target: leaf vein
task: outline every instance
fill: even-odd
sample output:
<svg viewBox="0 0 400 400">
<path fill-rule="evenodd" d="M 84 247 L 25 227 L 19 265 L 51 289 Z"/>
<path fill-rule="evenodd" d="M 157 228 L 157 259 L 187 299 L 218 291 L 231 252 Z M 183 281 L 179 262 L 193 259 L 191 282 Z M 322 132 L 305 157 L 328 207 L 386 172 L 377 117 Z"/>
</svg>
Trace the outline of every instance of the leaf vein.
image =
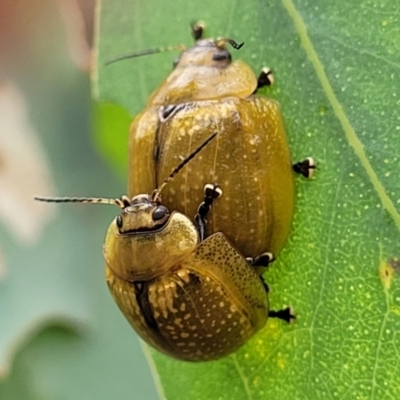
<svg viewBox="0 0 400 400">
<path fill-rule="evenodd" d="M 325 73 L 323 65 L 318 56 L 308 35 L 306 25 L 300 14 L 295 7 L 292 0 L 281 0 L 294 24 L 300 38 L 303 47 L 309 59 L 315 70 L 316 74 L 327 97 L 342 127 L 346 137 L 349 143 L 352 147 L 362 166 L 365 170 L 386 211 L 390 214 L 399 231 L 400 231 L 400 214 L 396 209 L 392 201 L 387 194 L 375 171 L 367 158 L 365 151 L 364 146 L 358 137 L 356 133 L 333 90 Z"/>
<path fill-rule="evenodd" d="M 245 376 L 238 362 L 235 354 L 234 353 L 231 357 L 231 358 L 236 369 L 241 380 L 242 380 L 245 391 L 247 395 L 247 398 L 250 400 L 252 399 L 252 395 L 248 384 L 248 380 Z"/>
</svg>

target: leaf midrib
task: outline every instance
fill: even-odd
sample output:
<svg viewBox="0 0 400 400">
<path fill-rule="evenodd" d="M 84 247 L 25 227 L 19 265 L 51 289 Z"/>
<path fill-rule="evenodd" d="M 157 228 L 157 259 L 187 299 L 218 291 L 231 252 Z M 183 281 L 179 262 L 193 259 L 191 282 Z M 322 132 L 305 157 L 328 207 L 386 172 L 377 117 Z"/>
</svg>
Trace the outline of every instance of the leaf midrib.
<svg viewBox="0 0 400 400">
<path fill-rule="evenodd" d="M 400 215 L 379 179 L 375 171 L 369 161 L 365 153 L 364 147 L 357 135 L 333 90 L 325 73 L 323 65 L 318 56 L 308 35 L 306 26 L 300 14 L 295 7 L 292 0 L 282 0 L 282 2 L 292 20 L 301 40 L 301 43 L 314 69 L 324 91 L 344 131 L 346 138 L 359 160 L 362 166 L 365 170 L 386 211 L 390 214 L 398 230 L 400 231 Z"/>
</svg>

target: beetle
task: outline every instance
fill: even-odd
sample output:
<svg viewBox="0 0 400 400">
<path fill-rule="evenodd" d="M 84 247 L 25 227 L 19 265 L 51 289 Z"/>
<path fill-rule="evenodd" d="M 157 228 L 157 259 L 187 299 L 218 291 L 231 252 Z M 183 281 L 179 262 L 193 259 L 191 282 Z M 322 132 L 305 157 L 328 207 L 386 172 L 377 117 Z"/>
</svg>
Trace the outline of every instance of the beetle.
<svg viewBox="0 0 400 400">
<path fill-rule="evenodd" d="M 121 213 L 111 222 L 106 235 L 103 251 L 106 267 L 107 284 L 119 308 L 138 334 L 150 345 L 169 356 L 185 361 L 203 361 L 214 360 L 232 353 L 265 325 L 268 316 L 280 318 L 288 322 L 294 317 L 289 308 L 277 311 L 269 311 L 268 288 L 256 270 L 230 242 L 222 231 L 205 237 L 206 217 L 210 215 L 212 203 L 223 194 L 218 184 L 209 184 L 205 186 L 203 202 L 199 205 L 194 221 L 178 211 L 171 212 L 162 203 L 160 193 L 178 172 L 218 134 L 214 134 L 180 163 L 152 194 L 138 194 L 131 199 L 124 195 L 119 199 L 83 198 L 54 198 L 36 197 L 36 200 L 51 202 L 72 202 L 114 204 L 121 208 Z"/>
<path fill-rule="evenodd" d="M 145 108 L 131 123 L 129 139 L 129 172 L 128 193 L 148 192 L 159 185 L 162 178 L 184 156 L 188 154 L 213 132 L 218 132 L 218 137 L 205 154 L 197 158 L 168 187 L 163 194 L 163 201 L 166 206 L 193 218 L 197 213 L 196 199 L 201 197 L 203 188 L 209 176 L 213 182 L 220 182 L 224 189 L 224 196 L 215 205 L 215 211 L 208 221 L 207 235 L 222 231 L 243 255 L 262 264 L 268 264 L 272 257 L 266 255 L 279 253 L 291 230 L 294 205 L 294 190 L 293 169 L 308 178 L 315 167 L 313 160 L 309 158 L 292 166 L 279 103 L 275 100 L 257 95 L 256 90 L 272 83 L 271 70 L 264 67 L 258 79 L 248 64 L 240 60 L 233 61 L 226 47 L 230 43 L 236 50 L 243 46 L 228 38 L 214 39 L 203 39 L 203 24 L 191 25 L 196 45 L 183 51 L 174 64 L 174 69 L 150 97 Z"/>
<path fill-rule="evenodd" d="M 172 357 L 187 361 L 206 361 L 218 359 L 235 351 L 266 324 L 268 315 L 278 317 L 289 322 L 292 317 L 290 309 L 269 312 L 269 304 L 266 288 L 260 277 L 239 251 L 228 241 L 222 232 L 215 233 L 201 241 L 201 227 L 179 212 L 169 213 L 168 209 L 147 195 L 141 195 L 123 203 L 123 212 L 109 228 L 104 248 L 107 282 L 114 298 L 126 318 L 144 340 L 158 350 Z M 223 193 L 214 185 L 206 185 L 204 202 L 200 204 L 196 220 L 204 220 L 210 209 L 212 201 Z"/>
</svg>

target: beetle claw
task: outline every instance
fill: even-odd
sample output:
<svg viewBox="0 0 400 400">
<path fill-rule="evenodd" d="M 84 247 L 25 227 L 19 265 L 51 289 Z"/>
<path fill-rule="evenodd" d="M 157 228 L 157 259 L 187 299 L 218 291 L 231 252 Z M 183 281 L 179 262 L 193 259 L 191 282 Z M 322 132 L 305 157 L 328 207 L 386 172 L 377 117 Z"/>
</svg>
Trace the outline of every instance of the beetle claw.
<svg viewBox="0 0 400 400">
<path fill-rule="evenodd" d="M 297 173 L 302 175 L 308 179 L 309 179 L 313 176 L 313 172 L 317 167 L 313 158 L 309 157 L 304 160 L 292 165 L 294 171 Z"/>
</svg>

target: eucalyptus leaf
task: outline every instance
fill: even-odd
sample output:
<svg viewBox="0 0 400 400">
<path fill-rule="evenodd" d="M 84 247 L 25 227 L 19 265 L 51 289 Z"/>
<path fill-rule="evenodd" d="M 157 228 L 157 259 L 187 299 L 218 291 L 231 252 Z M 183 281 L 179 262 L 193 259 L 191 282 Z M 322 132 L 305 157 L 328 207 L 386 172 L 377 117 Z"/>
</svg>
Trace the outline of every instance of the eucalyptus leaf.
<svg viewBox="0 0 400 400">
<path fill-rule="evenodd" d="M 202 19 L 206 22 L 210 36 L 229 36 L 246 45 L 232 57 L 246 60 L 257 72 L 266 64 L 274 70 L 276 84 L 264 93 L 281 103 L 293 160 L 298 160 L 310 155 L 317 159 L 318 169 L 312 182 L 297 178 L 297 201 L 292 233 L 283 251 L 265 276 L 271 288 L 270 299 L 273 308 L 292 305 L 298 318 L 292 326 L 270 319 L 264 329 L 235 354 L 216 362 L 188 364 L 151 352 L 161 386 L 167 399 L 303 399 L 307 398 L 374 399 L 397 399 L 400 395 L 399 347 L 400 307 L 399 263 L 400 191 L 398 180 L 400 115 L 399 54 L 400 41 L 398 3 L 389 1 L 343 2 L 282 0 L 278 1 L 186 1 L 163 2 L 154 0 L 109 2 L 102 0 L 99 9 L 98 68 L 94 85 L 100 100 L 117 102 L 135 114 L 143 109 L 150 94 L 162 81 L 170 70 L 177 53 L 164 53 L 118 62 L 105 67 L 107 61 L 132 51 L 184 43 L 190 45 L 189 22 Z"/>
</svg>

